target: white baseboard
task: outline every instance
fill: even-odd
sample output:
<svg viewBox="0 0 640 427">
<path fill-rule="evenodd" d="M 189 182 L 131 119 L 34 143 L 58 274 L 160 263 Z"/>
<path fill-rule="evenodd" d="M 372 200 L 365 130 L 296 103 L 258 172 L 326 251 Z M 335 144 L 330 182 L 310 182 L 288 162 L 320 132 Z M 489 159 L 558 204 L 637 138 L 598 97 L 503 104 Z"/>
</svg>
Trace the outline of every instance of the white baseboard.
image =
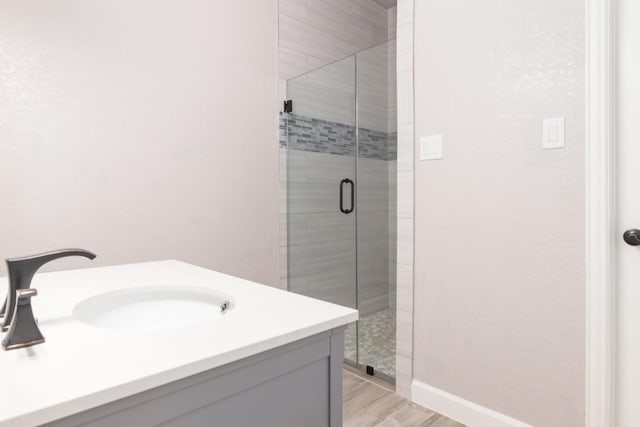
<svg viewBox="0 0 640 427">
<path fill-rule="evenodd" d="M 482 406 L 421 382 L 414 379 L 412 382 L 412 400 L 419 405 L 462 423 L 470 427 L 531 427 L 530 425 L 514 419 L 503 414 Z"/>
</svg>

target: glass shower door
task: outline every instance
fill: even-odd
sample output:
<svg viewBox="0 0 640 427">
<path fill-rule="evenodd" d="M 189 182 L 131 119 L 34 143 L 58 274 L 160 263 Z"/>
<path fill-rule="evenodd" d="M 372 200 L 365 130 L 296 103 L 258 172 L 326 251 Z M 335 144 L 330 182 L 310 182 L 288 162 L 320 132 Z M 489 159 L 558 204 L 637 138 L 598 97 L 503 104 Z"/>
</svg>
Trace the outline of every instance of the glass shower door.
<svg viewBox="0 0 640 427">
<path fill-rule="evenodd" d="M 356 168 L 356 110 L 355 57 L 350 57 L 287 81 L 287 98 L 292 100 L 292 111 L 283 115 L 286 126 L 286 165 L 287 270 L 287 287 L 291 291 L 353 308 L 357 307 L 357 272 L 355 190 Z M 345 344 L 345 358 L 357 362 L 356 333 L 355 325 L 349 325 Z"/>
<path fill-rule="evenodd" d="M 358 154 L 357 173 L 357 220 L 358 250 L 357 254 L 358 284 L 358 306 L 360 317 L 358 324 L 358 364 L 376 375 L 391 379 L 395 377 L 396 318 L 395 313 L 396 289 L 396 128 L 395 41 L 390 41 L 363 51 L 356 54 L 357 66 Z"/>
</svg>

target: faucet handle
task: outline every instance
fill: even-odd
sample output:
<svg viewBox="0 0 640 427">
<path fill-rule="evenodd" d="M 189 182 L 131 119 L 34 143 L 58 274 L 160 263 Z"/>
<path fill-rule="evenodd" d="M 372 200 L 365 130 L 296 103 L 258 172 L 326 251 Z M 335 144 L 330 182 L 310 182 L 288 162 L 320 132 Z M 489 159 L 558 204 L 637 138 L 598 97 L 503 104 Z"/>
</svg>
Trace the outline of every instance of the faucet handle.
<svg viewBox="0 0 640 427">
<path fill-rule="evenodd" d="M 5 338 L 2 343 L 4 350 L 10 350 L 28 347 L 43 343 L 45 340 L 36 323 L 31 305 L 31 297 L 38 295 L 36 289 L 22 289 L 16 291 L 16 301 L 14 309 L 14 318 L 12 323 Z"/>
<path fill-rule="evenodd" d="M 38 269 L 47 263 L 56 259 L 71 256 L 82 256 L 93 260 L 97 256 L 89 251 L 81 249 L 63 249 L 29 256 L 17 258 L 7 259 L 6 261 L 8 272 L 9 287 L 2 313 L 4 313 L 4 322 L 2 326 L 2 331 L 7 331 L 12 323 L 13 320 L 18 290 L 30 289 L 32 279 Z"/>
</svg>

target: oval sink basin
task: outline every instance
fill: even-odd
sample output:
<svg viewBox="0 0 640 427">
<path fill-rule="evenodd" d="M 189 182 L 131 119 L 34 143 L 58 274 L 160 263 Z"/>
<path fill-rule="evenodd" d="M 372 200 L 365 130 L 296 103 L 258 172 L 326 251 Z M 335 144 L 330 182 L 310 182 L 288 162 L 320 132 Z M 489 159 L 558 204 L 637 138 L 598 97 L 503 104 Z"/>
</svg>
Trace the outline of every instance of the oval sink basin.
<svg viewBox="0 0 640 427">
<path fill-rule="evenodd" d="M 185 327 L 194 325 L 219 322 L 235 305 L 233 298 L 228 293 L 204 287 L 192 286 L 168 286 L 150 286 L 136 287 L 112 291 L 94 296 L 80 302 L 73 308 L 73 317 L 82 322 L 101 328 L 128 330 L 150 330 Z"/>
</svg>

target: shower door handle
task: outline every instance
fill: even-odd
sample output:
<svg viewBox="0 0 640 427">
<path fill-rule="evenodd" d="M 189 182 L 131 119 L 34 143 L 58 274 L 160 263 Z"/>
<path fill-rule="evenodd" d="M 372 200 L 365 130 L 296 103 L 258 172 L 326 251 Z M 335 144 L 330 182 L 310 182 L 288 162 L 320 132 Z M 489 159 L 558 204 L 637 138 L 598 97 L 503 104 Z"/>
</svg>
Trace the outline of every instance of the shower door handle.
<svg viewBox="0 0 640 427">
<path fill-rule="evenodd" d="M 354 184 L 352 180 L 346 178 L 341 181 L 340 186 L 339 198 L 340 206 L 340 211 L 345 214 L 348 214 L 354 211 L 354 207 L 355 196 L 354 198 L 355 191 Z M 345 184 L 349 184 L 351 186 L 350 203 L 350 208 L 345 210 L 344 205 L 344 188 Z"/>
</svg>

